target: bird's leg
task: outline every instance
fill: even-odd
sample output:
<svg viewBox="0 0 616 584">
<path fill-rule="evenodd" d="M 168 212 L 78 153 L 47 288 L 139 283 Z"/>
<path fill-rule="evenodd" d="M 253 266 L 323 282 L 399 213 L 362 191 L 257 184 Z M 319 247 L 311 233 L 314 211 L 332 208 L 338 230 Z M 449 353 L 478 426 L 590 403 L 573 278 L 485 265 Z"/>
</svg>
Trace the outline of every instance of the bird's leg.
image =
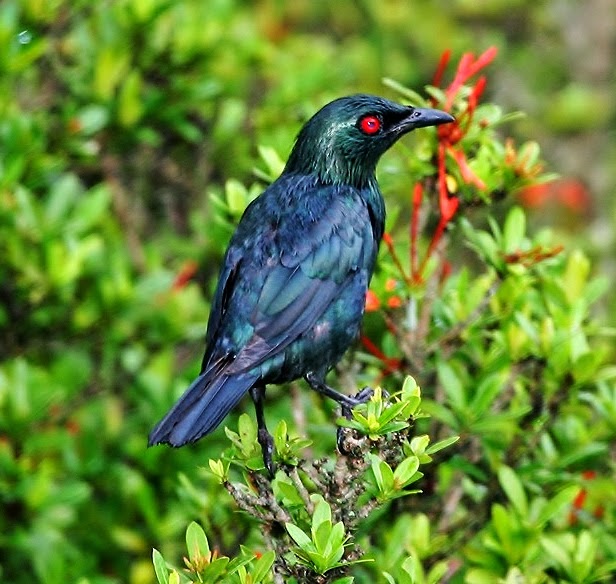
<svg viewBox="0 0 616 584">
<path fill-rule="evenodd" d="M 258 431 L 257 438 L 262 450 L 264 464 L 271 478 L 275 476 L 275 466 L 273 462 L 273 457 L 274 443 L 273 438 L 267 429 L 265 421 L 263 404 L 265 393 L 265 386 L 261 385 L 257 385 L 250 389 L 250 394 L 255 406 Z"/>
</svg>

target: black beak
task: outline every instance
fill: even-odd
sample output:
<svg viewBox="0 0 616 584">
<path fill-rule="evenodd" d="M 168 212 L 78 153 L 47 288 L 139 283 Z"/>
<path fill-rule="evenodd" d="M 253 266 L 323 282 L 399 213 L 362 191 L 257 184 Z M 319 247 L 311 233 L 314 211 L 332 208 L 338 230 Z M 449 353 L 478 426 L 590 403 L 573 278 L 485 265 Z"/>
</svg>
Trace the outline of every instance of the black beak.
<svg viewBox="0 0 616 584">
<path fill-rule="evenodd" d="M 401 132 L 407 132 L 413 130 L 413 129 L 444 124 L 453 122 L 456 119 L 451 115 L 441 110 L 425 108 L 412 108 L 410 115 L 401 121 L 399 125 Z"/>
</svg>

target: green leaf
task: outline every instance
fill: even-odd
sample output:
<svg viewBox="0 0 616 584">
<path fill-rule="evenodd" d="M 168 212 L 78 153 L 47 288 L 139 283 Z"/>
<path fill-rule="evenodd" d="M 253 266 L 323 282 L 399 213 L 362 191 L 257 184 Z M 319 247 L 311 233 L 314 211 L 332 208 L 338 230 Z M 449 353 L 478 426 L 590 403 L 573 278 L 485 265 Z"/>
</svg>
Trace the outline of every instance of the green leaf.
<svg viewBox="0 0 616 584">
<path fill-rule="evenodd" d="M 81 109 L 76 116 L 80 130 L 84 135 L 89 136 L 95 134 L 101 130 L 107 125 L 109 118 L 109 113 L 108 108 L 100 105 L 88 105 Z"/>
<path fill-rule="evenodd" d="M 281 450 L 285 445 L 288 438 L 288 428 L 285 420 L 280 420 L 275 429 L 274 434 L 274 439 L 277 445 L 280 444 Z"/>
<path fill-rule="evenodd" d="M 255 555 L 248 549 L 244 546 L 240 546 L 241 551 L 242 553 L 229 561 L 225 569 L 227 574 L 230 575 L 240 571 L 244 567 L 255 559 Z"/>
<path fill-rule="evenodd" d="M 572 561 L 572 574 L 574 582 L 585 582 L 590 574 L 592 569 L 595 564 L 598 542 L 589 531 L 585 530 L 578 535 L 577 544 Z"/>
<path fill-rule="evenodd" d="M 434 454 L 450 446 L 459 441 L 460 436 L 453 436 L 448 438 L 447 438 L 437 442 L 431 445 L 426 449 L 425 454 L 430 455 Z"/>
<path fill-rule="evenodd" d="M 503 240 L 504 252 L 509 254 L 520 250 L 522 246 L 526 229 L 526 217 L 524 211 L 519 207 L 515 205 L 509 212 L 506 218 L 503 231 Z"/>
<path fill-rule="evenodd" d="M 161 553 L 157 549 L 153 549 L 153 560 L 154 570 L 159 584 L 169 584 L 169 571 L 166 565 L 166 563 Z"/>
<path fill-rule="evenodd" d="M 459 223 L 467 240 L 467 245 L 473 249 L 476 253 L 489 264 L 502 273 L 504 266 L 504 261 L 500 252 L 496 239 L 487 232 L 480 230 L 476 230 L 468 220 L 462 218 Z"/>
<path fill-rule="evenodd" d="M 419 559 L 416 555 L 412 555 L 407 557 L 403 562 L 401 567 L 403 571 L 406 578 L 403 579 L 403 582 L 407 581 L 411 584 L 420 581 L 418 576 L 423 576 L 422 569 L 420 564 Z"/>
<path fill-rule="evenodd" d="M 472 412 L 476 419 L 481 417 L 488 409 L 496 398 L 501 392 L 508 374 L 510 374 L 504 370 L 500 372 L 483 378 L 475 390 L 468 409 Z"/>
<path fill-rule="evenodd" d="M 273 483 L 274 493 L 278 496 L 283 499 L 285 505 L 296 506 L 304 506 L 304 502 L 297 489 L 293 483 L 284 475 L 281 474 L 275 478 Z"/>
<path fill-rule="evenodd" d="M 472 568 L 468 571 L 466 575 L 464 580 L 465 584 L 494 584 L 495 580 L 495 573 L 489 570 Z"/>
<path fill-rule="evenodd" d="M 426 100 L 420 94 L 413 90 L 390 78 L 386 77 L 381 80 L 383 84 L 398 93 L 405 98 L 405 100 L 415 107 L 420 107 L 425 106 Z"/>
<path fill-rule="evenodd" d="M 424 454 L 426 449 L 429 445 L 430 439 L 428 435 L 420 435 L 422 436 L 417 436 L 412 439 L 410 443 L 410 449 L 416 456 L 420 456 Z"/>
<path fill-rule="evenodd" d="M 291 523 L 286 523 L 285 527 L 287 531 L 291 537 L 300 548 L 304 550 L 309 550 L 313 549 L 312 541 L 308 535 L 301 529 L 295 525 Z"/>
<path fill-rule="evenodd" d="M 334 525 L 331 531 L 328 544 L 331 548 L 330 556 L 330 561 L 338 562 L 342 556 L 344 549 L 344 544 L 347 538 L 344 524 L 340 521 Z"/>
<path fill-rule="evenodd" d="M 512 535 L 514 531 L 514 525 L 512 525 L 511 517 L 508 513 L 506 508 L 499 504 L 494 504 L 491 509 L 492 523 L 500 541 L 502 544 L 505 552 L 509 549 Z"/>
<path fill-rule="evenodd" d="M 316 526 L 313 524 L 311 532 L 312 537 L 312 541 L 317 552 L 324 558 L 325 558 L 328 552 L 330 534 L 331 536 L 332 526 L 331 521 L 322 521 Z"/>
<path fill-rule="evenodd" d="M 402 461 L 395 470 L 393 474 L 395 488 L 402 489 L 411 482 L 411 480 L 418 470 L 420 464 L 417 456 L 411 456 Z"/>
<path fill-rule="evenodd" d="M 408 405 L 406 402 L 399 402 L 390 405 L 384 410 L 378 418 L 379 423 L 383 426 L 392 420 L 400 414 Z"/>
<path fill-rule="evenodd" d="M 220 581 L 221 577 L 227 573 L 227 568 L 230 561 L 229 557 L 224 556 L 216 559 L 208 564 L 204 571 L 206 575 L 206 582 L 212 582 L 212 583 Z"/>
<path fill-rule="evenodd" d="M 437 371 L 439 380 L 451 404 L 456 410 L 461 411 L 466 408 L 466 397 L 463 386 L 458 376 L 452 367 L 446 362 L 440 359 L 437 364 Z"/>
<path fill-rule="evenodd" d="M 200 558 L 210 558 L 210 550 L 207 538 L 203 530 L 200 525 L 193 521 L 189 525 L 186 532 L 186 543 L 190 561 L 193 562 Z"/>
<path fill-rule="evenodd" d="M 285 162 L 273 148 L 264 146 L 258 146 L 258 150 L 259 154 L 266 165 L 269 173 L 269 178 L 275 178 L 281 174 L 285 166 Z"/>
<path fill-rule="evenodd" d="M 92 188 L 82 197 L 81 197 L 76 205 L 69 223 L 71 230 L 78 234 L 87 232 L 92 229 L 101 222 L 108 212 L 111 202 L 111 192 L 106 184 L 102 184 Z"/>
<path fill-rule="evenodd" d="M 44 219 L 46 223 L 54 225 L 61 221 L 66 221 L 73 205 L 77 199 L 83 192 L 83 188 L 80 182 L 76 176 L 72 174 L 63 174 L 54 182 L 48 194 L 46 204 L 44 210 Z"/>
<path fill-rule="evenodd" d="M 498 479 L 509 500 L 517 511 L 520 517 L 525 518 L 528 513 L 528 501 L 522 484 L 518 477 L 510 467 L 503 465 L 498 469 Z"/>
<path fill-rule="evenodd" d="M 226 201 L 230 212 L 235 215 L 238 215 L 242 213 L 246 207 L 248 202 L 248 194 L 244 185 L 235 179 L 229 179 L 225 184 L 225 191 Z"/>
<path fill-rule="evenodd" d="M 557 468 L 566 469 L 585 460 L 594 458 L 608 452 L 609 448 L 606 443 L 597 442 L 593 442 L 585 445 L 581 445 L 565 455 L 561 453 L 560 457 L 557 461 Z"/>
<path fill-rule="evenodd" d="M 546 537 L 540 537 L 540 543 L 541 545 L 547 553 L 549 557 L 557 561 L 560 566 L 568 572 L 570 571 L 571 561 L 570 552 L 562 544 L 562 542 Z"/>
<path fill-rule="evenodd" d="M 254 564 L 250 572 L 253 580 L 253 584 L 258 584 L 264 580 L 271 572 L 272 566 L 275 560 L 275 553 L 273 550 L 269 550 L 262 555 Z"/>
<path fill-rule="evenodd" d="M 128 127 L 135 125 L 142 115 L 144 110 L 142 93 L 143 83 L 139 69 L 132 69 L 122 83 L 119 93 L 117 103 L 117 113 L 119 121 L 123 126 Z"/>
<path fill-rule="evenodd" d="M 386 497 L 392 492 L 394 484 L 394 473 L 390 466 L 384 461 L 377 456 L 372 456 L 371 468 L 375 478 L 378 490 L 381 495 Z"/>
<path fill-rule="evenodd" d="M 425 87 L 426 94 L 427 93 L 436 100 L 437 103 L 446 103 L 447 99 L 446 94 L 440 89 L 429 85 Z"/>
<path fill-rule="evenodd" d="M 419 387 L 415 379 L 411 376 L 407 375 L 404 380 L 401 392 L 403 399 L 410 397 L 421 397 L 421 392 Z"/>
<path fill-rule="evenodd" d="M 210 459 L 208 462 L 210 469 L 212 473 L 218 480 L 221 484 L 227 480 L 228 480 L 229 463 L 222 460 L 216 460 Z"/>
<path fill-rule="evenodd" d="M 542 527 L 546 523 L 571 504 L 580 491 L 580 486 L 572 485 L 563 489 L 548 501 L 541 510 L 535 522 L 538 527 Z"/>
<path fill-rule="evenodd" d="M 437 584 L 445 581 L 446 574 L 450 571 L 450 567 L 447 561 L 441 561 L 433 566 L 428 573 L 426 580 L 426 584 Z"/>
<path fill-rule="evenodd" d="M 470 425 L 470 429 L 477 434 L 493 434 L 502 436 L 506 435 L 509 430 L 509 426 L 514 427 L 513 423 L 531 410 L 530 406 L 525 407 L 523 406 L 516 409 L 497 414 L 492 414 L 480 420 L 474 422 Z"/>
<path fill-rule="evenodd" d="M 455 430 L 459 428 L 460 424 L 455 414 L 446 406 L 433 400 L 427 399 L 421 403 L 423 411 L 445 424 L 450 428 Z"/>
<path fill-rule="evenodd" d="M 591 270 L 591 263 L 587 256 L 579 249 L 573 250 L 568 259 L 562 285 L 563 289 L 568 300 L 571 304 L 575 303 L 579 297 L 583 295 L 584 288 L 587 284 L 589 275 Z"/>
<path fill-rule="evenodd" d="M 328 503 L 324 500 L 322 496 L 314 493 L 310 498 L 315 505 L 312 520 L 312 524 L 313 530 L 318 528 L 322 523 L 327 522 L 331 525 L 332 519 L 331 509 Z"/>
<path fill-rule="evenodd" d="M 405 428 L 409 427 L 409 423 L 400 421 L 398 422 L 394 421 L 389 423 L 388 423 L 381 427 L 379 431 L 379 435 L 384 435 L 386 434 L 399 432 Z"/>
</svg>

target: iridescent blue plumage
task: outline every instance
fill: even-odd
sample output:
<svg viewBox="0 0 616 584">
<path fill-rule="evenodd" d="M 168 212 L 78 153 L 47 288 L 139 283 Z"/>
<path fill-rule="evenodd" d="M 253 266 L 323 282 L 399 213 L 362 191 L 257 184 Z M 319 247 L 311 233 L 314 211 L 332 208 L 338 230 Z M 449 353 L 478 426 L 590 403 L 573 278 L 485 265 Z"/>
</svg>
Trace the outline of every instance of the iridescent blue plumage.
<svg viewBox="0 0 616 584">
<path fill-rule="evenodd" d="M 149 444 L 166 443 L 177 446 L 192 442 L 213 430 L 249 390 L 255 402 L 266 466 L 271 470 L 271 440 L 263 422 L 262 395 L 267 384 L 287 382 L 304 376 L 313 387 L 351 408 L 357 401 L 326 386 L 323 379 L 358 335 L 366 294 L 384 228 L 385 206 L 374 175 L 380 156 L 403 134 L 417 127 L 449 122 L 453 118 L 444 112 L 406 107 L 374 96 L 356 95 L 334 101 L 322 108 L 302 129 L 282 175 L 247 207 L 226 252 L 208 324 L 202 372 L 152 432 Z"/>
</svg>

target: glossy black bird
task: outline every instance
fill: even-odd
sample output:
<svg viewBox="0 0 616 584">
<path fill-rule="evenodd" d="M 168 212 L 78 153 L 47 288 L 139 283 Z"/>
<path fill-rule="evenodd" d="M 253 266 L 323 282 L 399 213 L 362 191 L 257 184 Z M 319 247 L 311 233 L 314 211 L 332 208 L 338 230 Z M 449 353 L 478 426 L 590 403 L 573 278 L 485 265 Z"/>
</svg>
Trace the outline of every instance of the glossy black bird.
<svg viewBox="0 0 616 584">
<path fill-rule="evenodd" d="M 265 465 L 272 474 L 273 441 L 264 422 L 263 403 L 266 384 L 283 383 L 303 377 L 311 388 L 339 402 L 346 411 L 370 397 L 366 391 L 354 397 L 341 394 L 324 383 L 326 375 L 358 336 L 365 300 L 385 222 L 385 205 L 375 177 L 376 162 L 401 136 L 417 128 L 452 122 L 454 117 L 441 111 L 403 106 L 379 97 L 361 94 L 344 97 L 327 104 L 310 119 L 301 130 L 281 176 L 248 206 L 227 248 L 207 327 L 205 353 L 200 374 L 150 434 L 149 445 L 165 443 L 178 447 L 193 442 L 214 430 L 248 391 L 254 402 Z"/>
</svg>

